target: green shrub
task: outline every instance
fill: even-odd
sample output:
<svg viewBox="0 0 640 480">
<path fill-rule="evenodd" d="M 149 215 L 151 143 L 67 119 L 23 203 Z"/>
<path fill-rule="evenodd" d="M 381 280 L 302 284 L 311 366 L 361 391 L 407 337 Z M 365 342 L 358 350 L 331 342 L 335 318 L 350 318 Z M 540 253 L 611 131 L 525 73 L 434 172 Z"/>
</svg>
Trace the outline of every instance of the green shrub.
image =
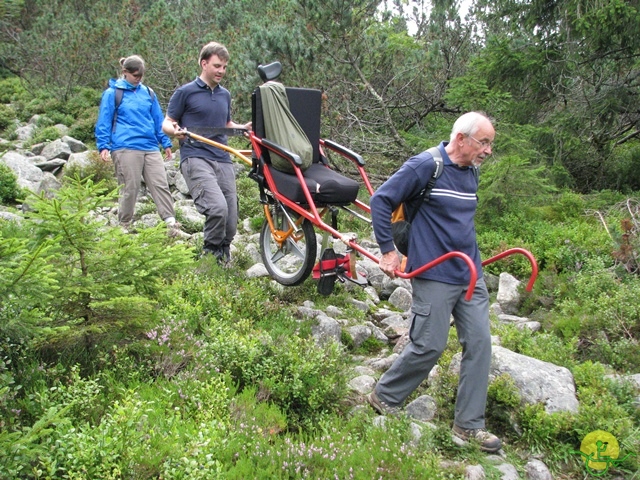
<svg viewBox="0 0 640 480">
<path fill-rule="evenodd" d="M 32 195 L 28 201 L 33 208 L 22 228 L 30 233 L 17 238 L 0 239 L 3 248 L 2 278 L 16 280 L 2 283 L 3 290 L 9 287 L 8 295 L 2 295 L 2 299 L 10 299 L 19 316 L 33 308 L 42 308 L 50 320 L 33 328 L 34 335 L 49 338 L 51 344 L 70 349 L 73 343 L 89 352 L 97 338 L 125 331 L 127 326 L 138 327 L 138 323 L 126 323 L 127 316 L 121 309 L 128 309 L 137 321 L 154 320 L 152 311 L 148 307 L 173 278 L 191 261 L 191 251 L 183 245 L 171 242 L 163 225 L 142 230 L 136 235 L 126 235 L 120 229 L 106 227 L 104 219 L 95 216 L 94 211 L 113 203 L 113 194 L 105 196 L 103 185 L 77 179 L 59 190 L 54 198 Z M 137 309 L 131 309 L 126 299 L 137 296 L 146 297 L 146 301 L 140 301 Z M 40 295 L 33 296 L 32 291 L 37 289 L 42 286 Z M 14 290 L 20 294 L 14 298 Z"/>
<path fill-rule="evenodd" d="M 186 436 L 197 432 L 187 410 L 184 418 L 181 408 L 174 403 L 179 396 L 178 392 L 168 389 L 160 396 L 154 388 L 154 398 L 146 398 L 144 391 L 128 392 L 110 407 L 97 426 L 86 423 L 63 425 L 56 433 L 56 448 L 41 459 L 42 470 L 56 474 L 61 471 L 71 478 L 158 478 L 163 462 L 177 454 L 184 455 L 180 446 L 187 441 Z M 208 394 L 206 404 L 201 405 L 202 409 L 217 408 L 226 404 L 226 389 L 214 377 L 207 386 Z M 218 426 L 219 434 L 213 434 L 211 427 L 219 423 L 207 421 L 205 429 L 211 434 L 210 441 L 221 441 L 223 429 Z"/>
<path fill-rule="evenodd" d="M 528 329 L 520 329 L 512 325 L 502 325 L 495 328 L 496 333 L 500 336 L 502 346 L 518 353 L 562 366 L 569 367 L 575 363 L 574 356 L 576 356 L 578 340 L 574 337 L 565 340 L 552 333 L 543 332 L 535 333 Z"/>
<path fill-rule="evenodd" d="M 0 82 L 0 104 L 8 104 L 16 101 L 20 99 L 24 99 L 28 94 L 20 78 L 15 76 L 1 79 Z"/>
<path fill-rule="evenodd" d="M 493 380 L 489 385 L 487 401 L 487 420 L 492 429 L 501 432 L 508 432 L 513 436 L 515 433 L 512 426 L 521 405 L 521 399 L 520 394 L 511 376 L 507 374 L 502 374 Z"/>
<path fill-rule="evenodd" d="M 366 355 L 370 355 L 379 352 L 386 347 L 386 344 L 377 339 L 373 336 L 370 336 L 356 349 L 355 353 L 360 354 Z"/>
<path fill-rule="evenodd" d="M 34 144 L 49 142 L 61 138 L 60 130 L 54 126 L 49 126 L 41 129 L 37 129 L 35 133 L 31 139 L 30 139 L 29 143 Z"/>
<path fill-rule="evenodd" d="M 203 348 L 206 353 L 207 363 L 222 372 L 228 372 L 241 387 L 258 387 L 258 399 L 267 400 L 282 408 L 294 425 L 309 425 L 323 413 L 334 411 L 344 391 L 344 382 L 342 371 L 341 349 L 336 345 L 320 348 L 312 340 L 293 336 L 275 339 L 267 335 L 240 336 L 227 328 L 221 331 L 219 326 L 207 340 Z"/>
<path fill-rule="evenodd" d="M 258 183 L 244 175 L 239 175 L 237 182 L 237 190 L 239 202 L 239 218 L 256 218 L 264 219 L 263 205 L 260 202 Z M 263 222 L 259 222 L 260 227 Z"/>
<path fill-rule="evenodd" d="M 82 180 L 90 179 L 96 183 L 101 183 L 104 187 L 103 191 L 96 194 L 102 194 L 108 192 L 113 192 L 117 187 L 117 180 L 115 176 L 113 163 L 103 161 L 96 150 L 89 153 L 89 164 L 83 167 L 78 164 L 70 167 L 66 166 L 64 170 L 63 183 L 73 183 L 74 179 L 78 178 Z"/>
<path fill-rule="evenodd" d="M 8 127 L 14 123 L 17 119 L 16 113 L 14 108 L 10 105 L 0 104 L 0 131 L 4 131 Z"/>
<path fill-rule="evenodd" d="M 3 163 L 0 163 L 0 203 L 7 204 L 15 202 L 18 197 L 21 193 L 21 190 L 18 186 L 17 179 L 12 169 Z"/>
<path fill-rule="evenodd" d="M 578 445 L 581 439 L 574 429 L 575 415 L 568 412 L 561 412 L 550 414 L 546 412 L 542 403 L 533 405 L 526 405 L 519 413 L 517 420 L 522 432 L 519 442 L 526 446 L 527 450 L 533 454 L 544 453 L 551 462 L 564 462 L 573 457 L 569 454 L 574 445 Z"/>
<path fill-rule="evenodd" d="M 101 100 L 102 90 L 83 87 L 78 87 L 73 90 L 72 94 L 64 105 L 64 112 L 75 118 L 86 116 L 88 111 L 97 111 Z"/>
<path fill-rule="evenodd" d="M 637 303 L 637 299 L 640 294 L 640 280 L 636 277 L 625 277 L 623 281 L 611 271 L 600 269 L 597 262 L 585 265 L 585 270 L 574 276 L 567 290 L 558 301 L 557 309 L 549 321 L 554 325 L 554 329 L 563 333 L 576 335 L 580 340 L 579 358 L 585 360 L 589 359 L 605 362 L 622 371 L 633 370 L 640 360 L 637 346 L 640 333 L 640 308 Z"/>
<path fill-rule="evenodd" d="M 73 118 L 76 118 L 75 122 L 70 125 L 69 135 L 78 140 L 86 143 L 95 142 L 95 135 L 94 137 L 95 127 L 98 116 L 98 106 L 93 106 L 88 108 Z"/>
</svg>

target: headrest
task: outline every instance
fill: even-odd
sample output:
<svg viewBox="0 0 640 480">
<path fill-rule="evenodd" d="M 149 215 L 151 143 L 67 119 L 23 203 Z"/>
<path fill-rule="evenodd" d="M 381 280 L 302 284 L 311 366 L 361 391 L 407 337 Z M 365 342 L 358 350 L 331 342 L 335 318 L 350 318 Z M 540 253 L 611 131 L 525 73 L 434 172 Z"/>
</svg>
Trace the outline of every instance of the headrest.
<svg viewBox="0 0 640 480">
<path fill-rule="evenodd" d="M 280 74 L 282 70 L 282 64 L 278 61 L 276 61 L 266 65 L 258 65 L 258 72 L 261 79 L 265 82 L 276 79 Z"/>
</svg>

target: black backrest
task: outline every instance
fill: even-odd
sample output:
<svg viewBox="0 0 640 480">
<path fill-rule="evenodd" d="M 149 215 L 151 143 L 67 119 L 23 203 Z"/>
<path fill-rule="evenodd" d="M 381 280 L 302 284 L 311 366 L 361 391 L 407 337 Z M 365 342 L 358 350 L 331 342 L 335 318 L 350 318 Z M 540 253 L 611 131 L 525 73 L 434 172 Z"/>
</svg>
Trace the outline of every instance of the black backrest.
<svg viewBox="0 0 640 480">
<path fill-rule="evenodd" d="M 319 145 L 321 120 L 322 94 L 321 90 L 302 88 L 286 87 L 286 91 L 290 106 L 291 113 L 299 124 L 306 134 L 313 148 L 313 163 L 319 162 Z M 256 135 L 261 138 L 265 138 L 265 129 L 263 117 L 262 105 L 260 97 L 260 90 L 259 88 L 254 91 L 252 98 L 252 126 Z"/>
</svg>

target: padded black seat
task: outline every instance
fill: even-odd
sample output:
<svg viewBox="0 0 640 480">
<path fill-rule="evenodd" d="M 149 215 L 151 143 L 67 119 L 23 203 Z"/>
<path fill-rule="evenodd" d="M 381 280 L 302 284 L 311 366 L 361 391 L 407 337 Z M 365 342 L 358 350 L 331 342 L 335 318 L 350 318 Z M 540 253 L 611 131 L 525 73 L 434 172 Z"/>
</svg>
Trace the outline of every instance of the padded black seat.
<svg viewBox="0 0 640 480">
<path fill-rule="evenodd" d="M 304 173 L 304 179 L 314 201 L 319 204 L 346 205 L 356 200 L 359 188 L 358 182 L 343 176 L 320 163 L 313 163 Z M 277 188 L 287 198 L 298 203 L 307 203 L 302 187 L 296 175 L 282 172 L 272 168 L 271 173 Z"/>
<path fill-rule="evenodd" d="M 347 205 L 356 199 L 360 186 L 358 182 L 342 175 L 329 168 L 321 162 L 320 148 L 320 129 L 322 98 L 321 90 L 286 87 L 291 112 L 306 134 L 313 148 L 313 164 L 303 172 L 304 179 L 314 201 L 321 205 Z M 292 201 L 303 204 L 307 204 L 302 187 L 296 175 L 280 171 L 272 167 L 270 171 L 279 192 Z M 265 138 L 265 130 L 260 97 L 260 90 L 256 89 L 252 97 L 253 127 L 255 134 L 261 138 Z M 269 155 L 265 148 L 264 156 L 265 161 L 269 162 Z"/>
</svg>

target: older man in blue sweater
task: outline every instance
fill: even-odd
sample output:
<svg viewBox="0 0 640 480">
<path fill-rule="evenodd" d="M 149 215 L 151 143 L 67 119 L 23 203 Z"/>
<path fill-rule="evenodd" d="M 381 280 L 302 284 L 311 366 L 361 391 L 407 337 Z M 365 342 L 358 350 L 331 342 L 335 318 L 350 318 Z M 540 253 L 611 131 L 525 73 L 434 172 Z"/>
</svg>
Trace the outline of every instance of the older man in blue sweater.
<svg viewBox="0 0 640 480">
<path fill-rule="evenodd" d="M 378 413 L 397 413 L 407 398 L 429 374 L 446 347 L 452 314 L 463 350 L 453 426 L 453 434 L 463 440 L 475 439 L 483 451 L 496 452 L 502 447 L 500 439 L 485 429 L 485 413 L 491 355 L 491 344 L 489 318 L 489 296 L 482 274 L 481 258 L 476 240 L 474 220 L 477 203 L 478 174 L 476 170 L 491 153 L 495 132 L 492 122 L 482 113 L 470 112 L 458 118 L 453 126 L 449 142 L 443 142 L 438 146 L 444 162 L 444 169 L 431 192 L 428 203 L 422 203 L 413 221 L 405 271 L 409 272 L 451 251 L 459 251 L 468 255 L 475 264 L 478 274 L 472 300 L 464 300 L 470 279 L 469 267 L 462 259 L 454 258 L 422 273 L 412 280 L 412 311 L 409 343 L 391 367 L 381 378 L 368 399 Z M 400 203 L 417 195 L 433 175 L 436 165 L 430 153 L 424 152 L 411 158 L 377 190 L 371 200 L 373 228 L 382 253 L 380 268 L 393 279 L 400 264 L 400 258 L 394 247 L 391 231 L 391 214 Z"/>
</svg>

